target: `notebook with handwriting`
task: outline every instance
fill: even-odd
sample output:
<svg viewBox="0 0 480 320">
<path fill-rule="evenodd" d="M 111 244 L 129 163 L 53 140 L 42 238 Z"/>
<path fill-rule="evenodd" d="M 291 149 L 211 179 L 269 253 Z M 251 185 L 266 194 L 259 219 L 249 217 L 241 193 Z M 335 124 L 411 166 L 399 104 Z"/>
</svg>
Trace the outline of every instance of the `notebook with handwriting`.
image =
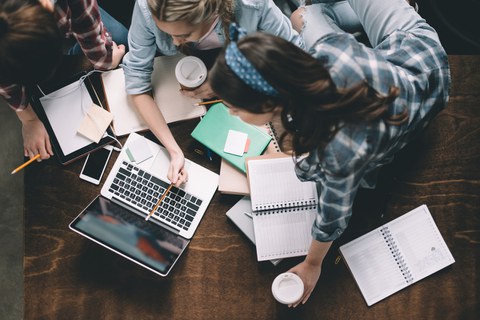
<svg viewBox="0 0 480 320">
<path fill-rule="evenodd" d="M 317 212 L 317 190 L 314 182 L 303 182 L 298 179 L 294 171 L 295 163 L 291 156 L 279 153 L 247 159 L 247 178 L 249 183 L 251 202 L 253 212 L 252 216 L 257 250 L 257 260 L 260 261 L 306 255 L 312 241 L 311 228 Z"/>
<path fill-rule="evenodd" d="M 442 269 L 455 262 L 426 205 L 422 205 L 417 208 L 374 230 L 340 247 L 340 252 L 353 275 L 368 306 L 370 306 L 400 290 Z"/>
</svg>

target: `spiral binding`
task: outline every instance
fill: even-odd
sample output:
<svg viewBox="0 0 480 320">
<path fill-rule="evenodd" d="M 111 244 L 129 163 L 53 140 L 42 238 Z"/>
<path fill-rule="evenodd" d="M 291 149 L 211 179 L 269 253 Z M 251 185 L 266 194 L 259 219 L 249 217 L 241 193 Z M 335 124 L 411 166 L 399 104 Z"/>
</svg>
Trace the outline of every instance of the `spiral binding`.
<svg viewBox="0 0 480 320">
<path fill-rule="evenodd" d="M 274 127 L 272 122 L 269 122 L 265 124 L 265 125 L 269 134 L 272 138 L 272 143 L 274 147 L 276 152 L 281 152 L 280 146 L 279 146 L 278 142 L 278 138 L 277 133 Z"/>
<path fill-rule="evenodd" d="M 380 231 L 386 242 L 390 251 L 395 259 L 396 262 L 407 284 L 412 283 L 413 281 L 413 277 L 403 257 L 400 252 L 398 247 L 388 227 L 389 226 L 385 226 L 380 229 Z"/>
<path fill-rule="evenodd" d="M 280 207 L 262 210 L 260 210 L 255 214 L 260 215 L 275 214 L 284 213 L 295 212 L 299 211 L 317 209 L 317 207 L 316 203 L 312 203 L 312 204 L 294 207 Z"/>
</svg>

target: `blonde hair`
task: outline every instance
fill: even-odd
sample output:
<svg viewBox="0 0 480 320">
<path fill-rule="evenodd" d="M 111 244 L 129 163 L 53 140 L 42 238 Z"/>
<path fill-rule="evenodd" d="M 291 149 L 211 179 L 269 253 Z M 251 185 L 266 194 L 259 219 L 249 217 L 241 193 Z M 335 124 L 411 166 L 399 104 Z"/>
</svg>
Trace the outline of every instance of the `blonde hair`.
<svg viewBox="0 0 480 320">
<path fill-rule="evenodd" d="M 218 15 L 224 25 L 228 25 L 232 21 L 234 4 L 234 0 L 147 0 L 149 8 L 152 13 L 158 20 L 166 22 L 185 21 L 193 25 L 201 23 L 212 19 Z"/>
</svg>

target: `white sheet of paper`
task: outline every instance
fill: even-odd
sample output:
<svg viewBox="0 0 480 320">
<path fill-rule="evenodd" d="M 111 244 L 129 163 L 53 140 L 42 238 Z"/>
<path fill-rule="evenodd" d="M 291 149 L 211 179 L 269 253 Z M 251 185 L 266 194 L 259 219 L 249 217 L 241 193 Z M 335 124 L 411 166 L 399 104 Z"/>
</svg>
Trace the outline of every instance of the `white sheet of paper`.
<svg viewBox="0 0 480 320">
<path fill-rule="evenodd" d="M 78 133 L 77 130 L 86 115 L 86 112 L 93 102 L 84 84 L 77 81 L 66 86 L 43 97 L 40 100 L 60 146 L 64 155 L 68 155 L 92 143 L 92 141 Z"/>
<path fill-rule="evenodd" d="M 129 144 L 127 151 L 127 155 L 131 156 L 133 161 L 139 164 L 148 159 L 152 157 L 153 155 L 145 139 L 137 139 L 135 140 Z"/>
<path fill-rule="evenodd" d="M 248 137 L 248 134 L 234 130 L 229 130 L 226 141 L 224 149 L 224 152 L 232 154 L 239 156 L 243 156 Z"/>
</svg>

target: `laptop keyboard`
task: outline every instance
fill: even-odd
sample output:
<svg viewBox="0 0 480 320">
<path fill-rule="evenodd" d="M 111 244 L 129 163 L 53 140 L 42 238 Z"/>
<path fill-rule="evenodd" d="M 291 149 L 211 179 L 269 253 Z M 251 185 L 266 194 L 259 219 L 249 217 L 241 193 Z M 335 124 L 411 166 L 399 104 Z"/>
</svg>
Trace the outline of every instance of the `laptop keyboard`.
<svg viewBox="0 0 480 320">
<path fill-rule="evenodd" d="M 126 161 L 123 161 L 113 181 L 108 190 L 118 199 L 143 212 L 149 213 L 154 207 L 159 199 L 170 185 L 168 183 L 148 173 L 136 166 Z M 150 219 L 154 218 L 177 229 L 181 229 L 188 230 L 202 202 L 202 200 L 176 187 L 172 187 Z"/>
</svg>

